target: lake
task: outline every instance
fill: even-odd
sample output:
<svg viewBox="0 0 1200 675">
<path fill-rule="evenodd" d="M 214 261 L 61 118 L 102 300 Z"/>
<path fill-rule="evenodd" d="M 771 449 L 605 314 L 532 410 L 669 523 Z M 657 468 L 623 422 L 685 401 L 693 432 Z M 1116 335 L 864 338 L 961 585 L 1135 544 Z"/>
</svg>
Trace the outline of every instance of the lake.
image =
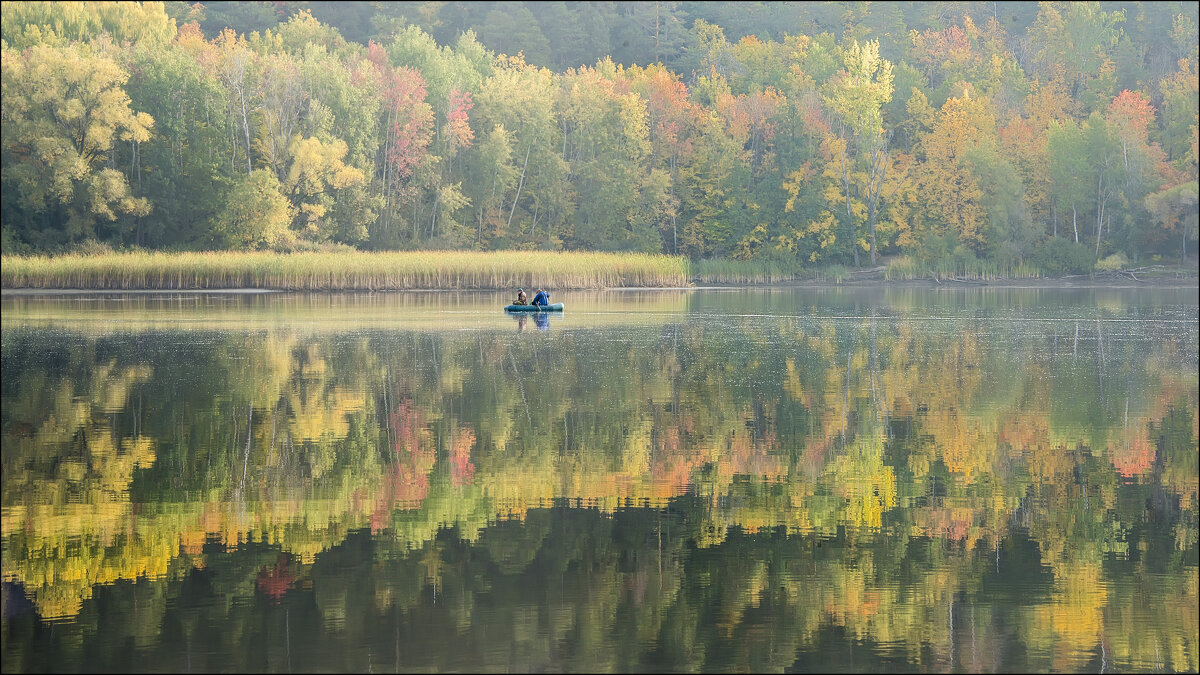
<svg viewBox="0 0 1200 675">
<path fill-rule="evenodd" d="M 506 317 L 499 293 L 253 294 L 184 293 L 4 295 L 2 303 L 3 672 L 622 671 L 1195 671 L 1200 666 L 1198 542 L 1198 305 L 1196 289 L 1071 289 L 966 287 L 555 292 L 563 315 Z"/>
</svg>

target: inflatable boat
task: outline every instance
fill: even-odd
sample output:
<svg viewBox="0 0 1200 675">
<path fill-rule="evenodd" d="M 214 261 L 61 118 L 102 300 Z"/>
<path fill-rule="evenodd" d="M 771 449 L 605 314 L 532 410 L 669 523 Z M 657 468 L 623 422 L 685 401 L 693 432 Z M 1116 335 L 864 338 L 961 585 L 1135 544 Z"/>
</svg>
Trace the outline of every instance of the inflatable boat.
<svg viewBox="0 0 1200 675">
<path fill-rule="evenodd" d="M 519 305 L 511 304 L 505 307 L 505 311 L 510 312 L 559 312 L 563 311 L 563 303 L 556 303 L 544 306 L 530 305 Z"/>
</svg>

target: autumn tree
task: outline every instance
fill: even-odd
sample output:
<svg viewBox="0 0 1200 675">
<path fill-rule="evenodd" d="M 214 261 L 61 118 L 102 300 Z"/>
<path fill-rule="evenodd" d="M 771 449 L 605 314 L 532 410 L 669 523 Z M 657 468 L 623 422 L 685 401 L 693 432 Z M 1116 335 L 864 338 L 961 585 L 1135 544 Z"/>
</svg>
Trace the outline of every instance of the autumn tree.
<svg viewBox="0 0 1200 675">
<path fill-rule="evenodd" d="M 1028 32 L 1037 45 L 1035 61 L 1043 81 L 1062 83 L 1074 98 L 1082 100 L 1088 87 L 1105 74 L 1110 55 L 1121 35 L 1120 25 L 1126 18 L 1124 10 L 1108 12 L 1102 10 L 1099 2 L 1084 2 L 1066 3 L 1049 2 L 1040 4 L 1037 20 Z"/>
<path fill-rule="evenodd" d="M 1169 159 L 1173 161 L 1186 161 L 1190 148 L 1193 161 L 1196 154 L 1195 138 L 1197 125 L 1200 124 L 1200 103 L 1196 103 L 1200 95 L 1200 73 L 1197 65 L 1200 61 L 1196 56 L 1179 60 L 1177 71 L 1160 81 L 1160 89 L 1163 95 L 1162 115 L 1160 121 L 1163 131 L 1163 143 Z"/>
<path fill-rule="evenodd" d="M 151 211 L 149 201 L 132 193 L 126 174 L 112 165 L 116 145 L 121 142 L 145 143 L 150 137 L 154 122 L 149 114 L 134 111 L 124 87 L 129 74 L 111 59 L 91 52 L 85 47 L 55 47 L 38 45 L 21 52 L 5 48 L 3 54 L 2 148 L 4 160 L 4 223 L 7 241 L 22 241 L 44 250 L 107 234 L 102 227 L 124 216 L 143 216 Z"/>
<path fill-rule="evenodd" d="M 973 172 L 968 158 L 973 151 L 995 142 L 995 122 L 985 100 L 972 96 L 969 84 L 959 97 L 950 97 L 940 110 L 931 130 L 922 142 L 924 160 L 918 180 L 928 211 L 918 231 L 921 236 L 950 237 L 978 254 L 984 253 L 987 247 L 986 212 L 983 202 L 984 190 L 979 177 Z"/>
<path fill-rule="evenodd" d="M 0 12 L 0 34 L 10 47 L 21 49 L 40 44 L 62 46 L 75 42 L 87 42 L 106 35 L 119 45 L 135 44 L 158 48 L 168 43 L 176 36 L 176 21 L 167 15 L 163 2 L 124 3 L 120 2 L 95 2 L 63 3 L 42 1 L 5 2 Z"/>
<path fill-rule="evenodd" d="M 469 199 L 473 208 L 476 222 L 475 246 L 483 247 L 488 240 L 485 236 L 485 222 L 488 234 L 504 230 L 503 207 L 505 195 L 515 187 L 520 170 L 513 164 L 512 137 L 502 125 L 497 125 L 474 142 L 469 151 L 470 158 L 466 163 L 463 194 Z"/>
<path fill-rule="evenodd" d="M 1149 131 L 1155 119 L 1155 109 L 1144 95 L 1126 90 L 1112 100 L 1106 112 L 1106 119 L 1120 143 L 1121 181 L 1119 187 L 1120 216 L 1118 221 L 1121 248 L 1131 252 L 1134 262 L 1138 259 L 1139 248 L 1144 238 L 1142 230 L 1149 217 L 1143 206 L 1147 195 L 1159 187 L 1161 173 L 1166 169 L 1165 154 L 1157 143 L 1150 142 Z"/>
<path fill-rule="evenodd" d="M 292 209 L 288 199 L 282 195 L 280 182 L 271 170 L 265 168 L 256 170 L 247 175 L 236 177 L 234 186 L 229 193 L 224 207 L 214 215 L 211 226 L 213 242 L 217 247 L 239 250 L 258 249 L 289 246 L 295 238 L 289 229 L 292 219 Z"/>
<path fill-rule="evenodd" d="M 226 89 L 204 63 L 213 46 L 204 39 L 195 23 L 183 26 L 172 45 L 157 49 L 139 44 L 129 56 L 131 76 L 126 86 L 132 100 L 144 102 L 144 110 L 155 119 L 155 133 L 144 143 L 129 142 L 123 146 L 132 168 L 130 183 L 155 204 L 148 216 L 137 218 L 128 243 L 151 248 L 191 246 L 208 239 L 208 222 L 217 209 L 236 169 L 230 165 L 233 140 L 227 130 L 232 122 Z"/>
<path fill-rule="evenodd" d="M 338 140 L 331 143 L 323 143 L 315 137 L 303 138 L 297 134 L 288 148 L 292 163 L 280 188 L 292 199 L 297 219 L 292 228 L 308 239 L 316 241 L 329 240 L 338 236 L 353 241 L 366 240 L 365 226 L 354 232 L 339 232 L 331 221 L 338 194 L 344 191 L 362 186 L 365 181 L 364 171 L 345 163 L 347 148 L 345 142 Z"/>
<path fill-rule="evenodd" d="M 229 104 L 231 115 L 239 124 L 230 126 L 231 137 L 236 138 L 239 126 L 244 143 L 241 148 L 244 155 L 247 175 L 253 170 L 251 136 L 251 116 L 256 104 L 254 81 L 255 54 L 251 51 L 244 38 L 227 27 L 215 41 L 216 50 L 204 54 L 212 59 L 206 65 L 213 66 L 229 93 Z M 230 154 L 231 165 L 236 163 L 236 154 Z"/>
<path fill-rule="evenodd" d="M 517 179 L 510 192 L 503 196 L 503 224 L 491 235 L 505 246 L 550 242 L 556 237 L 562 237 L 566 228 L 572 224 L 573 208 L 567 192 L 568 163 L 562 152 L 563 135 L 555 110 L 556 84 L 551 71 L 529 65 L 519 58 L 510 57 L 498 61 L 496 70 L 473 99 L 476 116 L 483 130 L 503 126 L 511 140 L 513 166 L 517 169 Z"/>
<path fill-rule="evenodd" d="M 425 100 L 426 94 L 424 82 L 419 73 L 411 68 L 393 67 L 384 48 L 373 44 L 368 49 L 367 57 L 373 66 L 375 82 L 382 92 L 383 102 L 380 122 L 383 140 L 379 150 L 382 155 L 376 164 L 385 199 L 377 236 L 382 241 L 394 241 L 399 234 L 392 225 L 405 215 L 400 210 L 406 202 L 415 204 L 416 192 L 411 177 L 426 156 L 432 133 L 433 111 Z M 415 239 L 418 226 L 415 215 L 408 220 Z"/>
<path fill-rule="evenodd" d="M 646 101 L 648 133 L 651 146 L 652 163 L 666 173 L 668 195 L 665 201 L 658 201 L 658 208 L 663 209 L 663 250 L 675 254 L 679 253 L 679 235 L 678 218 L 681 201 L 679 196 L 680 168 L 689 161 L 693 146 L 693 138 L 701 111 L 688 97 L 688 90 L 679 77 L 659 65 L 642 69 L 635 66 L 627 71 L 632 91 L 636 92 Z M 670 218 L 670 236 L 666 231 L 665 217 Z"/>
<path fill-rule="evenodd" d="M 1054 85 L 1034 82 L 1023 103 L 1023 113 L 1010 116 L 998 129 L 1002 151 L 1022 179 L 1027 209 L 1033 222 L 1046 224 L 1052 237 L 1059 236 L 1059 206 L 1050 176 L 1051 156 L 1048 146 L 1048 130 L 1051 124 L 1073 120 L 1071 109 L 1073 103 L 1060 88 Z"/>
<path fill-rule="evenodd" d="M 882 192 L 889 163 L 891 132 L 883 128 L 882 108 L 891 100 L 893 84 L 892 64 L 879 56 L 878 41 L 869 41 L 861 45 L 853 39 L 849 45 L 842 45 L 841 52 L 844 68 L 830 80 L 826 101 L 836 117 L 839 140 L 835 161 L 838 165 L 845 206 L 845 215 L 851 235 L 855 264 L 858 264 L 859 223 L 851 207 L 852 196 L 858 198 L 866 208 L 871 264 L 875 263 L 877 250 L 876 227 Z"/>
</svg>

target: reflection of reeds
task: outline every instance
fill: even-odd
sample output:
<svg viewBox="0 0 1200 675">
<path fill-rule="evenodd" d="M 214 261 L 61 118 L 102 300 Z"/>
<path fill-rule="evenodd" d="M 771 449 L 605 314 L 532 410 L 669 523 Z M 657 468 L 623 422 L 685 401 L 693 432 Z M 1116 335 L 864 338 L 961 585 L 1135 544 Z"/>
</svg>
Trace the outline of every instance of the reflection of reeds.
<svg viewBox="0 0 1200 675">
<path fill-rule="evenodd" d="M 413 251 L 403 252 L 296 253 L 292 254 L 215 252 L 170 253 L 142 252 L 87 255 L 4 257 L 0 270 L 0 283 L 7 288 L 165 289 L 254 288 L 296 290 L 511 289 L 519 286 L 564 289 L 626 287 L 676 287 L 688 285 L 688 261 L 681 257 L 630 253 L 536 252 Z"/>
<path fill-rule="evenodd" d="M 510 294 L 491 291 L 411 292 L 307 292 L 283 293 L 191 292 L 41 293 L 5 293 L 0 320 L 5 327 L 23 324 L 58 325 L 90 335 L 159 330 L 199 331 L 260 329 L 311 332 L 346 332 L 362 329 L 437 331 L 470 329 L 515 330 L 518 317 L 507 314 L 501 308 L 511 300 Z M 688 290 L 627 290 L 555 291 L 553 299 L 565 303 L 567 312 L 546 317 L 552 330 L 618 325 L 659 325 L 679 320 L 687 310 Z"/>
</svg>

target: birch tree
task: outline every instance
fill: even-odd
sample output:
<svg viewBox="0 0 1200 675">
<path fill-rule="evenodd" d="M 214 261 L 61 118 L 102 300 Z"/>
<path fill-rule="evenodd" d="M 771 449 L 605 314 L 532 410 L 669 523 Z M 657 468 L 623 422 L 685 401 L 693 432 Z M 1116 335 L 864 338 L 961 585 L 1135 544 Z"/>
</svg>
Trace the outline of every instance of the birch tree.
<svg viewBox="0 0 1200 675">
<path fill-rule="evenodd" d="M 854 239 L 854 262 L 858 264 L 858 223 L 851 207 L 852 198 L 856 197 L 866 203 L 871 263 L 877 261 L 876 226 L 880 199 L 889 163 L 889 146 L 891 133 L 883 127 L 882 109 L 891 99 L 893 88 L 893 68 L 890 62 L 880 57 L 878 41 L 860 42 L 853 40 L 841 48 L 843 67 L 830 82 L 825 100 L 835 115 L 838 132 L 845 144 L 835 161 L 840 162 L 847 220 Z"/>
</svg>

